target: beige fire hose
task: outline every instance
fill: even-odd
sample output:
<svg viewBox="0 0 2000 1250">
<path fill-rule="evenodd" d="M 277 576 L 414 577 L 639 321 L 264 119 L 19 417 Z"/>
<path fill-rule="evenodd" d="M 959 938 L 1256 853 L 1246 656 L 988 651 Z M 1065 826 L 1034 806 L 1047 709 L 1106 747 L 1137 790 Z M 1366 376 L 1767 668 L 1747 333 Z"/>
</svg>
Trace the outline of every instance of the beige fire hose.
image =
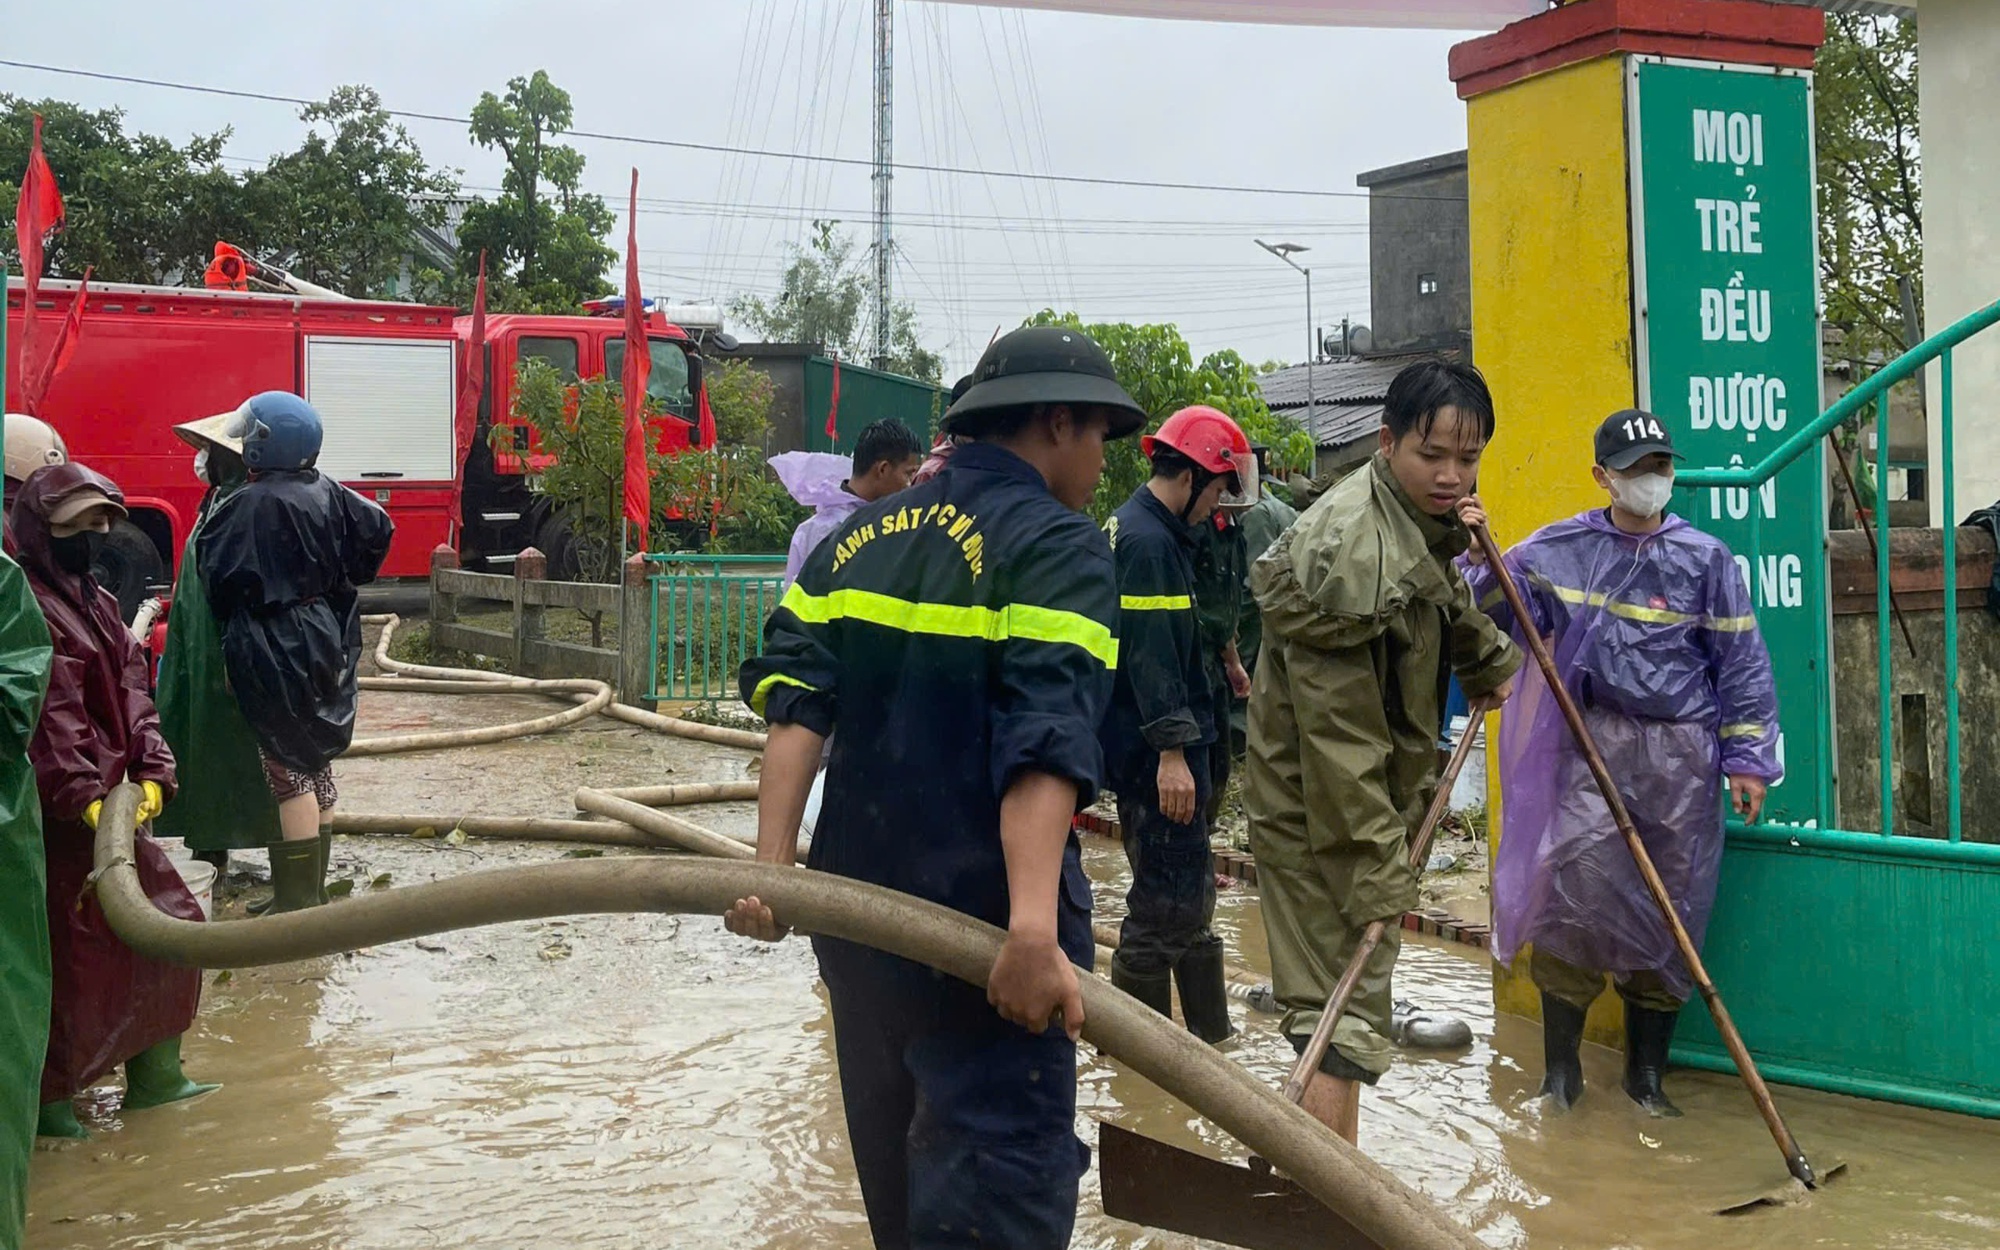
<svg viewBox="0 0 2000 1250">
<path fill-rule="evenodd" d="M 765 748 L 766 734 L 712 725 L 661 715 L 618 703 L 608 698 L 593 711 L 648 729 L 680 737 L 761 752 Z M 533 680 L 481 670 L 419 665 L 393 659 L 389 653 L 393 637 L 401 622 L 397 615 L 364 615 L 363 622 L 382 626 L 373 661 L 382 671 L 408 678 L 427 678 L 467 684 L 478 683 L 515 686 Z M 610 690 L 603 682 L 585 681 L 576 687 L 594 692 L 570 694 L 574 700 L 595 702 L 597 690 Z M 388 679 L 363 678 L 363 688 L 386 688 L 372 685 Z"/>
<path fill-rule="evenodd" d="M 140 887 L 132 859 L 139 787 L 124 783 L 106 797 L 95 845 L 96 894 L 114 931 L 128 946 L 149 957 L 205 968 L 245 967 L 289 962 L 481 925 L 600 913 L 721 914 L 739 898 L 757 895 L 782 922 L 811 932 L 863 943 L 982 986 L 1001 946 L 1002 932 L 948 908 L 860 882 L 791 867 L 677 856 L 604 858 L 481 871 L 439 882 L 371 893 L 342 904 L 243 921 L 189 922 L 157 911 Z M 1085 1013 L 1083 1037 L 1221 1127 L 1387 1250 L 1485 1250 L 1481 1243 L 1424 1197 L 1231 1061 L 1098 977 L 1080 976 Z"/>
<path fill-rule="evenodd" d="M 499 817 L 335 812 L 331 817 L 331 830 L 335 835 L 410 837 L 426 834 L 440 838 L 456 830 L 473 837 L 594 845 L 647 850 L 680 850 L 669 841 L 620 822 L 533 817 Z"/>
</svg>

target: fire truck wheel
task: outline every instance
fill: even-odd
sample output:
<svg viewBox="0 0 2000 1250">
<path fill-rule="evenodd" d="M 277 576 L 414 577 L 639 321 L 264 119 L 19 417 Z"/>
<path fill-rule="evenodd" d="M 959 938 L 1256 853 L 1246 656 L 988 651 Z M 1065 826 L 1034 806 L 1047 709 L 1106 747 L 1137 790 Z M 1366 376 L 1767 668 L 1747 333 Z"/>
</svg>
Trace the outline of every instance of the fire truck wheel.
<svg viewBox="0 0 2000 1250">
<path fill-rule="evenodd" d="M 108 534 L 92 567 L 97 582 L 118 600 L 121 617 L 129 622 L 153 587 L 169 581 L 167 565 L 151 538 L 131 521 L 118 521 Z"/>
</svg>

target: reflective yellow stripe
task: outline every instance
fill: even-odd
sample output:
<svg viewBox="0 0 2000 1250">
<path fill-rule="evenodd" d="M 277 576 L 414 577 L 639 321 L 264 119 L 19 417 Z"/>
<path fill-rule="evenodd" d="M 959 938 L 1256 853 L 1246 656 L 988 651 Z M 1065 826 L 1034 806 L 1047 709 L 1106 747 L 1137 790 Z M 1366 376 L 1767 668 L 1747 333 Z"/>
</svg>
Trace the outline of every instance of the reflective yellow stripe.
<svg viewBox="0 0 2000 1250">
<path fill-rule="evenodd" d="M 1190 595 L 1158 595 L 1148 596 L 1122 595 L 1120 601 L 1121 609 L 1129 611 L 1168 611 L 1193 609 L 1193 602 Z"/>
<path fill-rule="evenodd" d="M 773 673 L 761 681 L 754 690 L 749 702 L 754 713 L 761 717 L 765 715 L 765 709 L 769 694 L 778 685 L 789 685 L 808 691 L 816 691 L 818 688 L 808 683 L 781 673 Z"/>
<path fill-rule="evenodd" d="M 1504 590 L 1496 588 L 1491 591 L 1479 602 L 1478 606 L 1484 611 L 1490 612 L 1504 601 L 1505 597 Z"/>
<path fill-rule="evenodd" d="M 1650 623 L 1672 625 L 1692 623 L 1702 619 L 1693 615 L 1611 600 L 1603 592 L 1590 592 L 1551 583 L 1549 588 L 1565 602 L 1581 606 L 1600 607 L 1619 617 Z"/>
<path fill-rule="evenodd" d="M 1755 723 L 1741 723 L 1722 726 L 1719 737 L 1723 739 L 1747 738 L 1760 739 L 1765 736 L 1765 730 L 1762 725 Z"/>
<path fill-rule="evenodd" d="M 978 606 L 915 602 L 856 588 L 840 588 L 825 596 L 811 596 L 795 583 L 780 604 L 804 622 L 822 624 L 838 619 L 854 619 L 907 633 L 1001 641 L 1011 638 L 1079 647 L 1109 668 L 1116 668 L 1117 645 L 1110 628 L 1082 614 L 1040 606 L 1017 604 L 998 610 Z"/>
<path fill-rule="evenodd" d="M 1708 617 L 1704 623 L 1712 631 L 1727 633 L 1740 633 L 1754 631 L 1758 625 L 1757 617 L 1753 616 L 1721 617 Z"/>
</svg>

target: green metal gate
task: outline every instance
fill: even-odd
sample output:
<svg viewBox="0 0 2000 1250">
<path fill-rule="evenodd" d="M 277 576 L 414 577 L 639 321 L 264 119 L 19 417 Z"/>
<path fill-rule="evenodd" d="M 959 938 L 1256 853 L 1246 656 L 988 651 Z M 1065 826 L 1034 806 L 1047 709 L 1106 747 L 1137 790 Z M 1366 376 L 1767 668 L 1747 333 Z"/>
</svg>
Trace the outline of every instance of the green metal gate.
<svg viewBox="0 0 2000 1250">
<path fill-rule="evenodd" d="M 653 666 L 651 698 L 670 702 L 734 699 L 736 674 L 744 660 L 762 653 L 764 623 L 782 597 L 785 556 L 772 555 L 647 554 Z"/>
<path fill-rule="evenodd" d="M 1705 957 L 1767 1075 L 1775 1080 L 2000 1119 L 2000 944 L 1992 940 L 1994 917 L 2000 915 L 2000 844 L 1964 841 L 1961 805 L 1961 684 L 1953 438 L 1954 408 L 1953 348 L 2000 321 L 1998 302 L 1934 336 L 1874 375 L 1752 467 L 1681 473 L 1680 486 L 1754 491 L 1819 447 L 1833 429 L 1875 412 L 1877 482 L 1888 481 L 1890 389 L 1934 365 L 1941 410 L 1943 533 L 1943 640 L 1947 722 L 1944 814 L 1929 837 L 1898 829 L 1894 789 L 1897 725 L 1893 696 L 1894 626 L 1891 619 L 1889 508 L 1877 508 L 1877 633 L 1879 833 L 1797 824 L 1732 825 Z M 1732 1066 L 1705 1012 L 1690 1012 L 1676 1059 L 1723 1072 Z M 1822 715 L 1814 779 L 1819 794 L 1836 794 L 1833 724 Z M 1752 508 L 1747 553 L 1754 568 L 1763 556 L 1763 535 Z"/>
</svg>

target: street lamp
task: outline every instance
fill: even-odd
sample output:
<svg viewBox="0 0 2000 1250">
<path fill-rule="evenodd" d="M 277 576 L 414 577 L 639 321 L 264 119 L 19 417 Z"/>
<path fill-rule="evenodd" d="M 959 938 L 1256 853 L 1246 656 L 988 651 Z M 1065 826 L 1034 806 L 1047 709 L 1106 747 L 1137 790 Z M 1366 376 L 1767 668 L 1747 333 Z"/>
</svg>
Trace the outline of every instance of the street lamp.
<svg viewBox="0 0 2000 1250">
<path fill-rule="evenodd" d="M 1306 307 L 1309 348 L 1307 361 L 1308 375 L 1308 414 L 1307 425 L 1309 432 L 1316 408 L 1316 395 L 1314 369 L 1318 352 L 1317 336 L 1313 320 L 1311 270 L 1292 259 L 1294 254 L 1310 250 L 1308 246 L 1289 242 L 1271 243 L 1256 238 L 1256 244 L 1303 275 L 1306 283 Z"/>
</svg>

